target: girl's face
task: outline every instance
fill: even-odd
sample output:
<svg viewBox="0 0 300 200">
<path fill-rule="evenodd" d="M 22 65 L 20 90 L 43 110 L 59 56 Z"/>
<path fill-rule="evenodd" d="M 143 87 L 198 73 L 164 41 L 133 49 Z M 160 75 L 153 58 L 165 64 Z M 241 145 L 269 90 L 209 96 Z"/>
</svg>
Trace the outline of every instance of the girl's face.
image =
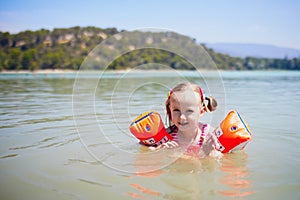
<svg viewBox="0 0 300 200">
<path fill-rule="evenodd" d="M 180 131 L 190 131 L 195 130 L 198 126 L 199 119 L 203 116 L 204 112 L 204 108 L 201 108 L 201 100 L 199 94 L 195 93 L 194 91 L 188 90 L 189 91 L 178 92 L 174 92 L 171 97 L 170 100 L 170 105 L 171 117 L 172 121 Z"/>
</svg>

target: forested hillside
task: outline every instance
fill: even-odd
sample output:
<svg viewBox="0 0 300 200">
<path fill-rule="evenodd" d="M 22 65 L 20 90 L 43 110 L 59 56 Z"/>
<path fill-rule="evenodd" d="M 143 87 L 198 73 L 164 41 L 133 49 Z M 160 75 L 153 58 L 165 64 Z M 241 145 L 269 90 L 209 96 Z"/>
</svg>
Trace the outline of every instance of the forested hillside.
<svg viewBox="0 0 300 200">
<path fill-rule="evenodd" d="M 27 31 L 16 34 L 11 34 L 7 32 L 0 32 L 0 70 L 27 70 L 50 69 L 70 69 L 77 70 L 90 51 L 107 38 L 119 32 L 116 28 L 110 28 L 104 29 L 93 27 L 71 27 L 73 28 L 55 29 L 51 31 L 43 29 L 36 31 Z M 231 57 L 227 55 L 214 52 L 212 49 L 208 49 L 203 45 L 219 69 L 228 70 L 256 70 L 277 69 L 300 70 L 300 58 L 288 59 L 261 59 L 248 57 L 242 58 Z M 149 63 L 159 63 L 168 65 L 175 69 L 185 69 L 190 70 L 194 69 L 191 65 L 178 56 L 172 53 L 166 51 L 154 49 L 134 49 L 133 46 L 132 51 L 114 60 L 109 66 L 110 69 L 125 69 Z M 195 40 L 186 36 L 177 35 L 189 44 L 197 45 Z M 95 62 L 90 69 L 104 69 L 100 62 Z M 103 53 L 109 54 L 109 51 L 117 51 L 118 47 L 111 45 Z M 141 34 L 135 34 L 134 37 L 140 37 Z M 153 65 L 145 65 L 149 68 Z M 154 67 L 159 69 L 158 64 Z M 126 44 L 119 44 L 121 45 L 126 46 Z M 193 56 L 197 56 L 196 52 Z M 156 34 L 163 34 L 161 33 L 153 33 Z"/>
</svg>

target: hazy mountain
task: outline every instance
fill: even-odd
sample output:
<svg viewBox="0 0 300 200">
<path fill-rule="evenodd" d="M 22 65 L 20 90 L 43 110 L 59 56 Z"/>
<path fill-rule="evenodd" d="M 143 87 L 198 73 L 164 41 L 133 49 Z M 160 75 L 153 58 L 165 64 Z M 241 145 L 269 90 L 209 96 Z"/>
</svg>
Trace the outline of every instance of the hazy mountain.
<svg viewBox="0 0 300 200">
<path fill-rule="evenodd" d="M 300 56 L 300 50 L 298 49 L 280 47 L 271 45 L 255 44 L 251 44 L 229 43 L 206 43 L 208 44 L 204 44 L 209 48 L 211 48 L 216 52 L 227 54 L 231 56 L 238 57 L 243 57 L 243 58 L 247 57 L 268 58 L 279 58 L 281 59 L 286 57 L 291 58 L 299 58 Z"/>
</svg>

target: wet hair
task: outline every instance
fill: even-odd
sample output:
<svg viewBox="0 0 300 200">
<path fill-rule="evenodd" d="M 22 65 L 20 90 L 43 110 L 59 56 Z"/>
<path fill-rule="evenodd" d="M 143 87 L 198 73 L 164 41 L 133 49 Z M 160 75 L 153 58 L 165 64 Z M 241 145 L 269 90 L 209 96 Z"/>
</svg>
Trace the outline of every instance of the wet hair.
<svg viewBox="0 0 300 200">
<path fill-rule="evenodd" d="M 213 111 L 217 109 L 218 104 L 215 98 L 211 96 L 206 97 L 204 93 L 202 88 L 198 85 L 189 83 L 182 83 L 177 85 L 172 89 L 170 90 L 166 101 L 165 103 L 167 116 L 167 121 L 168 125 L 171 125 L 171 119 L 170 100 L 174 92 L 185 91 L 189 88 L 191 88 L 195 93 L 199 94 L 201 100 L 200 104 L 203 106 L 204 106 L 206 112 L 208 112 L 208 113 Z"/>
</svg>

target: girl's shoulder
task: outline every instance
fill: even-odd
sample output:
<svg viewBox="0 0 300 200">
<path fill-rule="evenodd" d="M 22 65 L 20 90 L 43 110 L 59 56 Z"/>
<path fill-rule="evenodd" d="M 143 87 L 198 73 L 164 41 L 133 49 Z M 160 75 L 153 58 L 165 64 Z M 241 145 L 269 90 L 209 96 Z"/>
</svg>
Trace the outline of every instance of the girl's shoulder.
<svg viewBox="0 0 300 200">
<path fill-rule="evenodd" d="M 202 133 L 207 133 L 212 131 L 212 126 L 211 128 L 210 124 L 206 123 L 203 123 L 199 122 L 199 127 Z"/>
</svg>

